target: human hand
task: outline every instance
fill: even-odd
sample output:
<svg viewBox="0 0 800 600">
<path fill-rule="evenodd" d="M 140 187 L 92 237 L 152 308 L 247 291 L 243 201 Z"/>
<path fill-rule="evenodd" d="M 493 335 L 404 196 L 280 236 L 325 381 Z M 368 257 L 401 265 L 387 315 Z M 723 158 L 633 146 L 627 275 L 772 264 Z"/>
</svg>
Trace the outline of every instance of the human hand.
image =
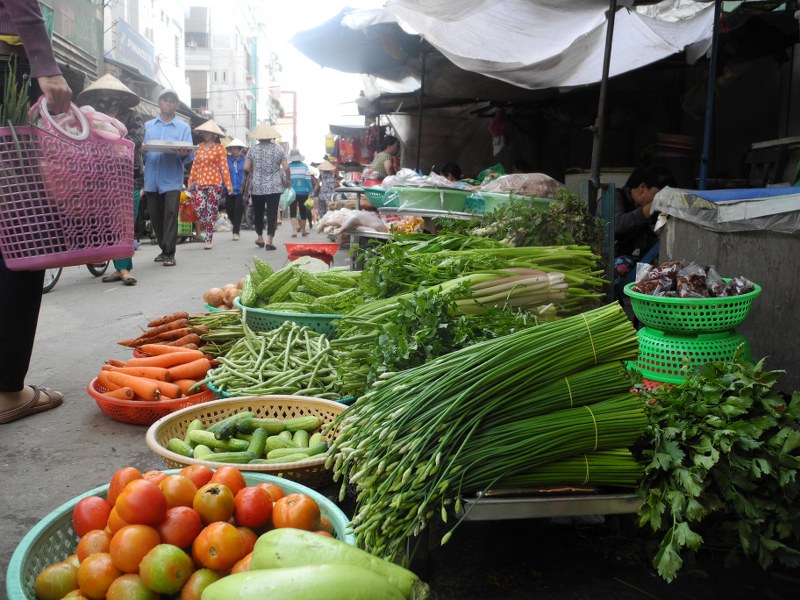
<svg viewBox="0 0 800 600">
<path fill-rule="evenodd" d="M 70 104 L 72 96 L 72 90 L 62 75 L 55 76 L 43 76 L 37 78 L 37 82 L 47 102 L 48 111 L 52 114 L 64 113 L 70 110 Z"/>
</svg>

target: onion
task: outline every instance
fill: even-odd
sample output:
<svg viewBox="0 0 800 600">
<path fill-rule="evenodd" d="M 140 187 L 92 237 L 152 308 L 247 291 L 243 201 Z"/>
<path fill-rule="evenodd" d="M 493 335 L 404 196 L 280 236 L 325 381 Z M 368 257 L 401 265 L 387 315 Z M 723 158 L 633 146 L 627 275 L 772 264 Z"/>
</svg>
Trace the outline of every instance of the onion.
<svg viewBox="0 0 800 600">
<path fill-rule="evenodd" d="M 230 288 L 224 290 L 224 303 L 232 308 L 233 305 L 233 301 L 239 294 L 239 290 L 236 287 Z"/>
<path fill-rule="evenodd" d="M 214 287 L 209 289 L 203 296 L 203 300 L 209 305 L 214 307 L 218 307 L 224 303 L 224 290 L 218 287 Z"/>
</svg>

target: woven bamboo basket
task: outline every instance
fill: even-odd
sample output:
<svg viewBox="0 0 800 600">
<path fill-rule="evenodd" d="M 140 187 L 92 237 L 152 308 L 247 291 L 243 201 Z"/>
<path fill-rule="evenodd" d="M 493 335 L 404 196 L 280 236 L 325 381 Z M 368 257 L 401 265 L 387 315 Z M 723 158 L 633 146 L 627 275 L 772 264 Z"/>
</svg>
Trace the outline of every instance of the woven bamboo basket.
<svg viewBox="0 0 800 600">
<path fill-rule="evenodd" d="M 168 467 L 179 468 L 189 465 L 198 464 L 216 468 L 223 466 L 234 466 L 240 470 L 265 473 L 301 483 L 312 488 L 324 487 L 332 482 L 332 472 L 325 468 L 325 455 L 319 456 L 296 462 L 267 465 L 261 464 L 237 464 L 223 463 L 186 457 L 168 450 L 166 446 L 169 439 L 175 437 L 183 439 L 189 424 L 195 419 L 199 419 L 208 426 L 241 411 L 251 411 L 257 417 L 279 418 L 284 419 L 307 416 L 317 416 L 324 424 L 329 423 L 348 407 L 340 403 L 312 397 L 280 395 L 267 395 L 263 396 L 241 397 L 213 401 L 209 403 L 183 409 L 162 418 L 151 425 L 146 434 L 146 442 L 149 448 L 161 456 Z M 328 442 L 332 440 L 333 432 L 328 432 Z"/>
</svg>

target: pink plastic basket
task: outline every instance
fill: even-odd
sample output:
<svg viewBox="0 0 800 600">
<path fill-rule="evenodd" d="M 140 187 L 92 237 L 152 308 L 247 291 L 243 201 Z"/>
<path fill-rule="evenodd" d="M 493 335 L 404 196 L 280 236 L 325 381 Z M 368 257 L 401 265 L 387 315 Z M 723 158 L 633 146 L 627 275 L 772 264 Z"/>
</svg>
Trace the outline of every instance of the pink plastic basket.
<svg viewBox="0 0 800 600">
<path fill-rule="evenodd" d="M 104 261 L 133 256 L 133 142 L 122 139 L 108 139 L 91 128 L 76 105 L 71 107 L 84 130 L 75 136 L 60 128 L 51 118 L 42 99 L 38 109 L 43 118 L 44 126 L 0 127 L 0 250 L 8 268 L 12 270 L 36 270 Z"/>
</svg>

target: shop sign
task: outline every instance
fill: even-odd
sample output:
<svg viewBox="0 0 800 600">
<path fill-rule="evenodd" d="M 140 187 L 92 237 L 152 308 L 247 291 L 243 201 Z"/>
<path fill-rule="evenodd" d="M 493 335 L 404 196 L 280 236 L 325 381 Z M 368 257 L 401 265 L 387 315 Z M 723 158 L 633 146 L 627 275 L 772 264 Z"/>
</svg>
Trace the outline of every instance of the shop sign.
<svg viewBox="0 0 800 600">
<path fill-rule="evenodd" d="M 118 20 L 116 27 L 116 41 L 113 49 L 109 54 L 111 59 L 136 69 L 143 75 L 151 79 L 155 78 L 155 54 L 154 47 L 147 39 L 140 35 L 129 25 L 124 20 Z"/>
</svg>

